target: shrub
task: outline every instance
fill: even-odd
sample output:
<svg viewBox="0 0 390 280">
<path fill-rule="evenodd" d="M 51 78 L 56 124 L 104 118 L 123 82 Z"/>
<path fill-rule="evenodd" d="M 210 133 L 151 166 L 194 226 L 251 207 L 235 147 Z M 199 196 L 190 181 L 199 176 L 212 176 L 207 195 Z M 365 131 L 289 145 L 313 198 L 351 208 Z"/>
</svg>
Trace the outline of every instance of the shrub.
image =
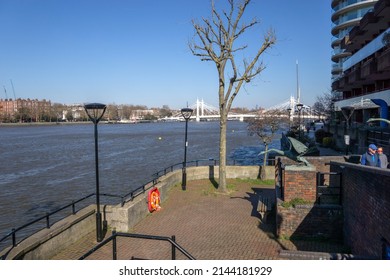
<svg viewBox="0 0 390 280">
<path fill-rule="evenodd" d="M 333 138 L 331 137 L 324 137 L 322 142 L 323 146 L 327 147 L 331 147 L 333 143 Z"/>
<path fill-rule="evenodd" d="M 323 129 L 319 129 L 315 131 L 315 140 L 317 143 L 321 143 L 322 144 L 323 142 L 323 138 L 333 136 L 331 135 L 333 134 L 329 133 Z"/>
<path fill-rule="evenodd" d="M 292 199 L 293 200 L 287 202 L 285 201 L 281 203 L 281 206 L 286 208 L 293 207 L 295 208 L 297 205 L 303 205 L 312 204 L 312 202 L 307 201 L 301 198 L 296 198 Z"/>
</svg>

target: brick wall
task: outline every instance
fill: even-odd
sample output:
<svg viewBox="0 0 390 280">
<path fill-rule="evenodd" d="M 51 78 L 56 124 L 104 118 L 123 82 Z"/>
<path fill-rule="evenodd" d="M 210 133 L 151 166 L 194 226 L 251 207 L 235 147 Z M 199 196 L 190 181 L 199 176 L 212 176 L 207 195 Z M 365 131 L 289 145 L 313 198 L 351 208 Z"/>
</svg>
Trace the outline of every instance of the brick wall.
<svg viewBox="0 0 390 280">
<path fill-rule="evenodd" d="M 382 243 L 381 239 L 384 238 L 390 241 L 390 169 L 382 169 L 363 166 L 356 164 L 347 163 L 331 162 L 331 170 L 336 172 L 342 170 L 343 174 L 342 186 L 343 194 L 344 224 L 344 243 L 350 247 L 353 254 L 371 256 L 377 258 L 381 258 L 382 250 Z"/>
<path fill-rule="evenodd" d="M 333 208 L 313 204 L 295 207 L 285 208 L 281 206 L 282 201 L 279 196 L 276 206 L 277 215 L 276 219 L 278 236 L 299 237 L 306 237 L 323 236 L 329 238 L 335 238 L 343 236 L 344 244 L 351 248 L 352 254 L 381 259 L 382 255 L 383 238 L 390 242 L 390 170 L 364 166 L 346 162 L 343 156 L 339 157 L 327 157 L 307 158 L 314 167 L 315 171 L 307 169 L 294 170 L 294 162 L 284 157 L 280 157 L 285 167 L 283 171 L 283 190 L 285 202 L 297 197 L 312 201 L 316 183 L 314 174 L 318 171 L 325 172 L 342 172 L 341 184 L 342 192 L 342 206 Z"/>
<path fill-rule="evenodd" d="M 316 176 L 317 172 L 330 172 L 330 162 L 337 160 L 344 162 L 344 156 L 333 156 L 331 157 L 306 157 L 311 166 L 306 166 L 298 165 L 293 161 L 285 157 L 279 157 L 284 165 L 283 176 L 283 185 L 282 192 L 277 200 L 276 207 L 276 213 L 277 234 L 279 237 L 300 238 L 323 238 L 343 241 L 343 211 L 341 206 L 335 205 L 318 205 L 314 204 L 316 200 L 316 194 L 317 180 Z M 294 207 L 283 207 L 281 203 L 290 201 L 296 198 L 300 198 L 312 203 L 307 205 L 298 205 Z M 326 176 L 326 180 L 329 180 L 329 176 Z M 279 199 L 283 196 L 283 200 Z"/>
<path fill-rule="evenodd" d="M 315 202 L 316 198 L 316 169 L 311 167 L 304 167 L 306 166 L 298 167 L 286 166 L 284 173 L 284 197 L 283 195 L 285 201 L 290 201 L 296 198 L 301 198 L 307 201 Z"/>
<path fill-rule="evenodd" d="M 315 202 L 316 198 L 317 172 L 330 172 L 330 161 L 339 161 L 344 162 L 345 160 L 343 156 L 328 156 L 326 157 L 307 157 L 307 159 L 312 166 L 297 165 L 297 163 L 286 157 L 279 157 L 284 165 L 285 167 L 283 173 L 283 194 L 280 195 L 285 201 L 289 201 L 295 198 L 301 198 L 311 202 Z M 327 184 L 329 184 L 330 179 L 328 174 L 324 178 Z"/>
<path fill-rule="evenodd" d="M 295 207 L 282 207 L 282 200 L 278 200 L 277 207 L 277 235 L 281 237 L 288 237 L 292 239 L 297 238 L 323 238 L 341 241 L 343 240 L 343 212 L 341 206 L 323 205 L 298 205 Z"/>
</svg>

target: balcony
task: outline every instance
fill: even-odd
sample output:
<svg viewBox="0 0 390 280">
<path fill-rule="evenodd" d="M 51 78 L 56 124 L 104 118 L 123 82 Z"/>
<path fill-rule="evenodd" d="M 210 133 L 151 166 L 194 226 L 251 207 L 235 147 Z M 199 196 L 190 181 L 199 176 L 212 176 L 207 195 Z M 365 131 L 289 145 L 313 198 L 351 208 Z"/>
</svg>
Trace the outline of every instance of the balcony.
<svg viewBox="0 0 390 280">
<path fill-rule="evenodd" d="M 371 12 L 367 12 L 363 17 L 360 22 L 360 29 L 364 30 L 369 24 L 373 24 L 377 23 L 379 19 L 374 14 L 374 12 L 370 11 Z"/>
<path fill-rule="evenodd" d="M 346 74 L 348 78 L 348 83 L 353 85 L 355 83 L 361 80 L 361 68 L 359 67 L 355 67 L 357 68 L 351 69 L 353 70 L 349 72 L 351 73 Z"/>
<path fill-rule="evenodd" d="M 339 89 L 341 90 L 345 87 L 346 83 L 348 83 L 347 77 L 343 76 L 345 77 L 341 77 L 339 80 Z"/>
<path fill-rule="evenodd" d="M 377 72 L 377 64 L 375 59 L 374 58 L 370 58 L 370 59 L 363 63 L 361 67 L 361 78 L 368 78 L 373 75 Z"/>
<path fill-rule="evenodd" d="M 340 86 L 339 85 L 339 80 L 336 81 L 332 83 L 332 91 L 336 91 L 339 90 Z"/>
<path fill-rule="evenodd" d="M 390 70 L 390 48 L 389 48 L 381 54 L 378 58 L 377 69 L 379 71 L 383 71 Z"/>
<path fill-rule="evenodd" d="M 377 2 L 374 7 L 374 12 L 376 16 L 384 16 L 390 12 L 390 0 L 381 0 Z"/>
</svg>

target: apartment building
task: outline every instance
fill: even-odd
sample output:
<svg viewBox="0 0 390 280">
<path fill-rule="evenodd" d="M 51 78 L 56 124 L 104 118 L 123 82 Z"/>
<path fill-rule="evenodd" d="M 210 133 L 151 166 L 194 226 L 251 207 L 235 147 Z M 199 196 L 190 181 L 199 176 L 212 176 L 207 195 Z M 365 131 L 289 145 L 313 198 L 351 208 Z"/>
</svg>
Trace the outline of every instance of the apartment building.
<svg viewBox="0 0 390 280">
<path fill-rule="evenodd" d="M 379 117 L 388 119 L 388 107 L 390 103 L 390 0 L 378 0 L 380 1 L 332 1 L 332 8 L 336 2 L 340 4 L 343 2 L 359 2 L 362 6 L 363 2 L 375 2 L 375 5 L 365 13 L 363 17 L 359 20 L 359 24 L 351 28 L 338 42 L 340 53 L 344 53 L 344 55 L 335 56 L 339 58 L 343 57 L 340 71 L 331 72 L 334 76 L 332 82 L 332 90 L 339 93 L 338 97 L 334 104 L 336 112 L 346 107 L 353 107 L 354 111 L 352 118 L 354 122 L 364 123 L 370 118 L 375 117 Z M 332 35 L 336 28 L 332 29 Z M 386 126 L 382 121 L 381 125 Z M 336 58 L 332 56 L 332 61 Z"/>
<path fill-rule="evenodd" d="M 33 99 L 19 99 L 21 98 L 15 100 L 11 99 L 0 99 L 0 121 L 41 121 L 45 116 L 49 116 L 51 111 L 51 102 L 44 99 L 43 100 Z"/>
</svg>

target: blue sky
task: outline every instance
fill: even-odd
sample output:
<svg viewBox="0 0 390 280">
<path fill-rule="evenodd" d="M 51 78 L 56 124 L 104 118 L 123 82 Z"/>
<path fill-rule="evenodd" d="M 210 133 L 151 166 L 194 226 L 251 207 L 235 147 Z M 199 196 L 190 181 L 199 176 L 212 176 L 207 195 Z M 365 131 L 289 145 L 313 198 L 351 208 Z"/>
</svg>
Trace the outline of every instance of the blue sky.
<svg viewBox="0 0 390 280">
<path fill-rule="evenodd" d="M 199 98 L 212 105 L 217 106 L 217 72 L 213 63 L 201 61 L 190 53 L 188 43 L 194 36 L 191 20 L 210 16 L 210 0 L 147 0 L 0 0 L 0 98 L 6 98 L 3 85 L 6 89 L 8 98 L 13 98 L 12 81 L 16 97 L 44 99 L 66 104 L 96 102 L 122 104 L 145 105 L 149 107 L 160 107 L 166 104 L 175 109 L 185 107 L 187 103 L 192 104 Z M 276 32 L 278 43 L 261 58 L 267 67 L 259 77 L 243 88 L 232 107 L 268 107 L 281 103 L 296 93 L 296 61 L 299 61 L 299 80 L 302 102 L 312 106 L 317 96 L 330 91 L 331 77 L 331 20 L 330 0 L 253 0 L 244 18 L 247 23 L 255 16 L 260 22 L 252 31 L 247 33 L 245 39 L 249 46 L 246 56 L 250 57 L 252 49 L 261 45 L 263 35 L 271 26 Z M 226 6 L 226 0 L 216 0 L 217 6 Z"/>
</svg>

